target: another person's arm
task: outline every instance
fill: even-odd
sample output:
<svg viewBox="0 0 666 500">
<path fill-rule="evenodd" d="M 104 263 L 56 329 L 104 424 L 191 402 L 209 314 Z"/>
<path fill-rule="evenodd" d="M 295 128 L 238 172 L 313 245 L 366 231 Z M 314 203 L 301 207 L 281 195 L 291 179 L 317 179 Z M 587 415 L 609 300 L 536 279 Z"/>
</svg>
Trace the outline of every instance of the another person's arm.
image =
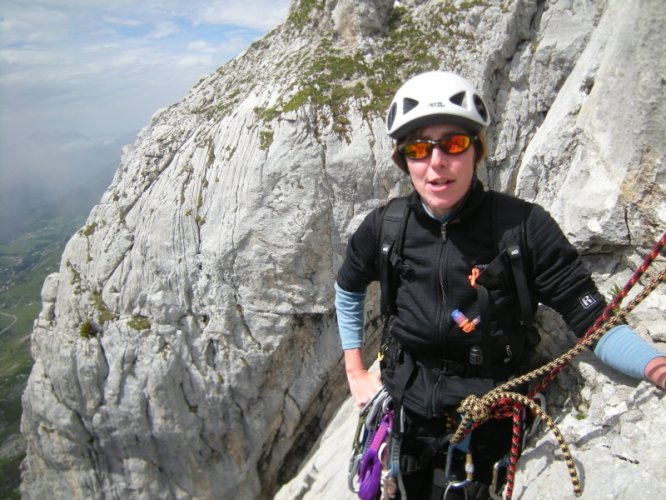
<svg viewBox="0 0 666 500">
<path fill-rule="evenodd" d="M 627 375 L 637 378 L 648 380 L 666 390 L 666 354 L 659 351 L 647 343 L 626 325 L 618 325 L 607 332 L 599 341 L 594 350 L 595 355 L 606 364 Z"/>
</svg>

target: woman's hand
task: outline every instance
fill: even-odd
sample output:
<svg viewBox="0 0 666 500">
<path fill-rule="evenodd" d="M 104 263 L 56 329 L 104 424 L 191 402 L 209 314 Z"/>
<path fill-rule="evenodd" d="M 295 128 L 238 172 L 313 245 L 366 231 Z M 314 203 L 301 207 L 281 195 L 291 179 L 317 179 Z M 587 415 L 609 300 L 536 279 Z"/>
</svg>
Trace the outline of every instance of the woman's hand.
<svg viewBox="0 0 666 500">
<path fill-rule="evenodd" d="M 666 389 L 666 357 L 656 357 L 647 364 L 645 368 L 645 375 L 646 379 L 650 381 L 662 389 Z"/>
<path fill-rule="evenodd" d="M 382 385 L 379 371 L 367 371 L 363 362 L 361 349 L 349 349 L 344 351 L 344 355 L 345 365 L 348 382 L 352 396 L 354 399 L 357 407 L 361 408 L 367 404 L 377 392 L 381 389 Z"/>
<path fill-rule="evenodd" d="M 356 403 L 357 407 L 363 408 L 382 387 L 379 371 L 373 371 L 371 372 L 364 369 L 352 374 L 348 372 L 347 375 L 351 393 Z"/>
</svg>

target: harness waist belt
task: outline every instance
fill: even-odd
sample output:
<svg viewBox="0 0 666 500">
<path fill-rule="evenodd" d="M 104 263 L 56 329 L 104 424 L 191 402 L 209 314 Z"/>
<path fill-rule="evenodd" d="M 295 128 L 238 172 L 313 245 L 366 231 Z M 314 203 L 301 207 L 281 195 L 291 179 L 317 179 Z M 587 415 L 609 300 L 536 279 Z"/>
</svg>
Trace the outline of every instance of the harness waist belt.
<svg viewBox="0 0 666 500">
<path fill-rule="evenodd" d="M 469 372 L 468 364 L 446 359 L 429 357 L 416 355 L 413 355 L 414 362 L 418 365 L 420 365 L 428 369 L 433 369 L 438 370 L 445 375 L 464 375 Z"/>
</svg>

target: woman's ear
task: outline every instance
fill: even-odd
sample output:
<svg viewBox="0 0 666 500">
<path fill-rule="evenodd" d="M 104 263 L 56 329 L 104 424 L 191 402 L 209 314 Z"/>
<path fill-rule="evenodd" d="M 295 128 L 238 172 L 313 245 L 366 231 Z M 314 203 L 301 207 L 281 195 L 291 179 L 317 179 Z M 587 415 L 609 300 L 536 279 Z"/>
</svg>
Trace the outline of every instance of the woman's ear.
<svg viewBox="0 0 666 500">
<path fill-rule="evenodd" d="M 405 158 L 399 150 L 397 144 L 396 144 L 393 151 L 392 155 L 392 159 L 397 166 L 404 172 L 407 174 L 409 174 L 407 163 Z"/>
<path fill-rule="evenodd" d="M 485 158 L 487 153 L 487 140 L 484 132 L 480 132 L 476 137 L 474 143 L 474 149 L 475 153 L 474 164 L 475 171 Z"/>
</svg>

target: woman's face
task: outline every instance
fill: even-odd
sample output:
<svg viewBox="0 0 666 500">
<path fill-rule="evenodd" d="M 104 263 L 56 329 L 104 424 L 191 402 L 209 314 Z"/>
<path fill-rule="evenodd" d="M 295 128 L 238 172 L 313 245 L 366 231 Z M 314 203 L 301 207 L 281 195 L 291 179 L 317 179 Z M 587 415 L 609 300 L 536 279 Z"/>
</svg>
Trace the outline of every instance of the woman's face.
<svg viewBox="0 0 666 500">
<path fill-rule="evenodd" d="M 443 217 L 461 202 L 470 188 L 474 172 L 475 148 L 471 145 L 464 153 L 453 155 L 445 153 L 437 147 L 433 148 L 431 155 L 419 160 L 406 158 L 407 167 L 414 187 L 431 212 L 438 217 Z M 465 129 L 458 126 L 445 124 L 434 124 L 425 127 L 410 135 L 409 140 L 422 139 L 438 140 L 451 133 L 468 133 Z"/>
</svg>

